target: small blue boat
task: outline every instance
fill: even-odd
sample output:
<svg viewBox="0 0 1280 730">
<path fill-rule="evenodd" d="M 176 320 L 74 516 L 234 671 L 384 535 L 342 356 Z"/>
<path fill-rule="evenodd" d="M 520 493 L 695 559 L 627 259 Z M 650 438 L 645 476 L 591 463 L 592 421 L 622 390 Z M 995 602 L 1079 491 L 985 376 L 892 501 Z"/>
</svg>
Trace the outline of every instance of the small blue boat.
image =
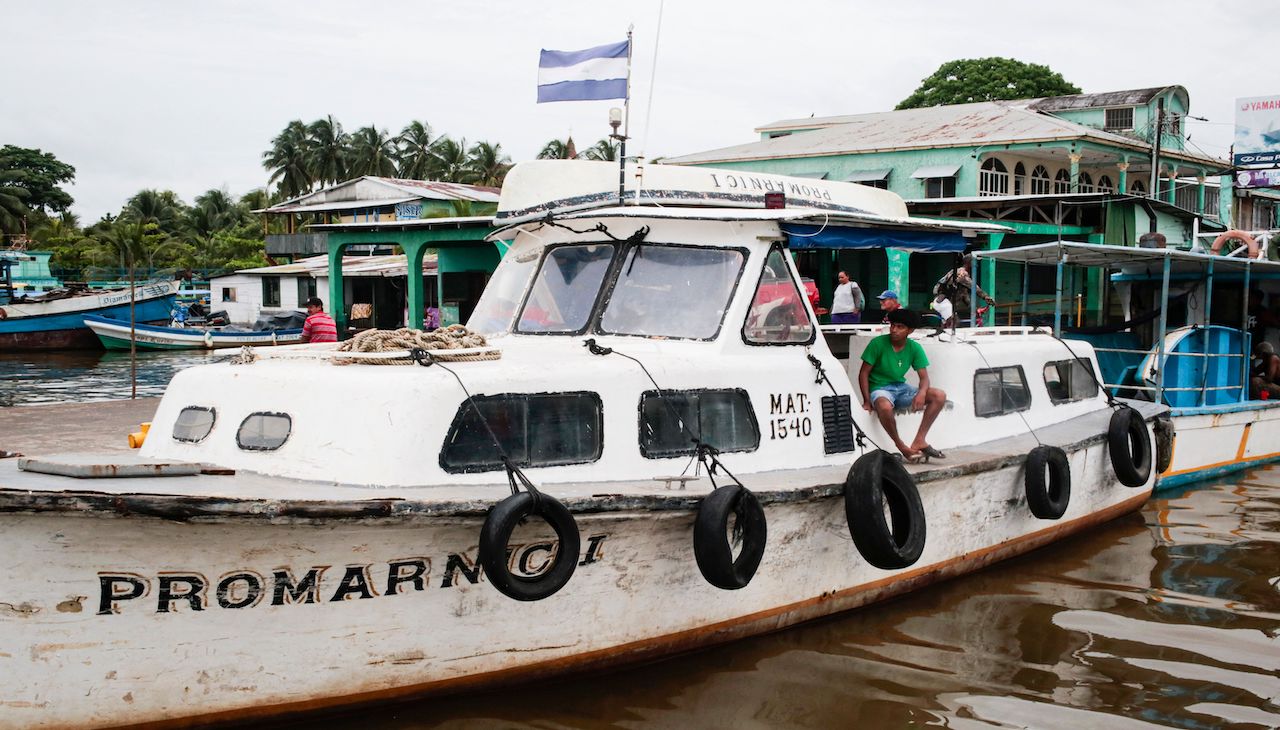
<svg viewBox="0 0 1280 730">
<path fill-rule="evenodd" d="M 102 345 L 84 321 L 85 314 L 110 317 L 127 322 L 130 318 L 132 300 L 133 318 L 140 323 L 168 323 L 178 288 L 177 282 L 165 281 L 137 285 L 132 291 L 128 288 L 59 295 L 52 293 L 36 297 L 8 297 L 0 306 L 0 351 L 68 349 L 97 349 Z"/>
<path fill-rule="evenodd" d="M 265 346 L 300 343 L 302 332 L 301 328 L 253 331 L 230 328 L 195 328 L 141 325 L 135 325 L 132 330 L 128 321 L 93 315 L 85 315 L 82 320 L 108 350 L 129 350 L 132 340 L 137 349 L 150 350 L 195 349 L 214 349 L 246 346 Z"/>
</svg>

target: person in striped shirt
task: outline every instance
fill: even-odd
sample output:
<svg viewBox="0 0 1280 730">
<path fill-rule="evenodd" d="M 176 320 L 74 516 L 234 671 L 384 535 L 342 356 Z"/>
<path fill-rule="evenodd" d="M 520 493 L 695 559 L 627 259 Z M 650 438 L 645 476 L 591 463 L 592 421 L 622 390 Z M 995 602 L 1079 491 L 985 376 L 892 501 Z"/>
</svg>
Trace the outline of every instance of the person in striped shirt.
<svg viewBox="0 0 1280 730">
<path fill-rule="evenodd" d="M 306 310 L 308 315 L 305 321 L 301 338 L 303 342 L 337 342 L 336 324 L 330 315 L 324 312 L 322 300 L 317 297 L 310 297 L 306 303 Z"/>
</svg>

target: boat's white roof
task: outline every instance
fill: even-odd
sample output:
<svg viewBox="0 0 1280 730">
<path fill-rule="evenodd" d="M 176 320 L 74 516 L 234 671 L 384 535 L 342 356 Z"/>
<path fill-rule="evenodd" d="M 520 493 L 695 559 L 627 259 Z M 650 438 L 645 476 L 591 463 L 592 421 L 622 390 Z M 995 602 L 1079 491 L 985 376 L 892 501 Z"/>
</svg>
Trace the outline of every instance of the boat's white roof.
<svg viewBox="0 0 1280 730">
<path fill-rule="evenodd" d="M 976 255 L 983 259 L 1042 265 L 1055 265 L 1060 261 L 1069 265 L 1097 267 L 1149 263 L 1161 263 L 1166 260 L 1179 264 L 1192 264 L 1206 269 L 1211 262 L 1216 271 L 1223 272 L 1250 269 L 1280 272 L 1280 263 L 1267 260 L 1210 255 L 1171 248 L 1147 248 L 1063 241 L 1046 243 L 993 251 L 976 251 Z"/>
</svg>

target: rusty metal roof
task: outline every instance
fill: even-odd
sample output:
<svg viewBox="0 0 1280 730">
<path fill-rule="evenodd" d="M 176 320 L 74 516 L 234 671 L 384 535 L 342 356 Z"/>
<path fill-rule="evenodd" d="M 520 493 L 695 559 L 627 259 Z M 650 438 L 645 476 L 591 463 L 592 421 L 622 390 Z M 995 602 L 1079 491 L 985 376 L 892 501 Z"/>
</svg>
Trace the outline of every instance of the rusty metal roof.
<svg viewBox="0 0 1280 730">
<path fill-rule="evenodd" d="M 663 162 L 675 164 L 697 164 L 783 158 L 815 157 L 903 150 L 982 146 L 1081 139 L 1137 150 L 1149 150 L 1149 145 L 1131 138 L 1075 123 L 1027 108 L 1028 100 L 972 103 L 814 119 L 787 120 L 760 128 L 766 130 L 804 128 L 809 130 L 719 149 L 668 158 Z M 1166 157 L 1214 165 L 1227 165 L 1222 160 L 1170 150 L 1163 153 Z"/>
<path fill-rule="evenodd" d="M 253 211 L 257 213 L 287 213 L 347 210 L 360 207 L 376 208 L 419 199 L 448 201 L 455 200 L 496 203 L 499 198 L 500 188 L 445 182 L 391 178 L 375 176 L 363 176 L 282 202 L 264 209 Z"/>
<path fill-rule="evenodd" d="M 1186 100 L 1187 94 L 1186 89 L 1178 85 L 1089 94 L 1080 94 L 1050 97 L 1031 101 L 1027 107 L 1034 110 L 1050 112 L 1054 111 L 1126 106 L 1145 105 L 1158 95 L 1172 89 Z"/>
</svg>

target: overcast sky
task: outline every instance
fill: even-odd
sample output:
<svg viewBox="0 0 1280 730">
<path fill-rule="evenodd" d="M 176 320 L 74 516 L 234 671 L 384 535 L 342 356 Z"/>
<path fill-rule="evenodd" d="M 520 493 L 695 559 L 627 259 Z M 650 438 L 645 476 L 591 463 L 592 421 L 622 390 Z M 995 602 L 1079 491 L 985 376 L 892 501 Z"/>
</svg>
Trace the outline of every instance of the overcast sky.
<svg viewBox="0 0 1280 730">
<path fill-rule="evenodd" d="M 535 103 L 538 49 L 574 50 L 624 39 L 629 23 L 635 26 L 630 152 L 638 148 L 649 157 L 690 153 L 754 140 L 753 127 L 779 119 L 889 110 L 946 60 L 999 55 L 1047 65 L 1088 93 L 1175 84 L 1188 88 L 1192 114 L 1211 121 L 1188 123 L 1193 148 L 1225 158 L 1231 141 L 1235 98 L 1280 93 L 1280 74 L 1264 49 L 1275 18 L 1273 2 L 1212 0 L 1011 2 L 674 0 L 666 2 L 659 31 L 659 0 L 621 2 L 498 0 L 462 2 L 232 2 L 0 0 L 5 31 L 5 86 L 0 108 L 0 143 L 39 148 L 76 167 L 75 210 L 89 224 L 143 188 L 173 189 L 186 201 L 213 187 L 239 195 L 267 183 L 261 154 L 288 121 L 334 115 L 348 132 L 372 124 L 396 134 L 410 120 L 426 120 L 436 133 L 500 143 L 515 161 L 531 159 L 548 140 L 572 133 L 580 150 L 607 134 L 607 102 Z"/>
</svg>

